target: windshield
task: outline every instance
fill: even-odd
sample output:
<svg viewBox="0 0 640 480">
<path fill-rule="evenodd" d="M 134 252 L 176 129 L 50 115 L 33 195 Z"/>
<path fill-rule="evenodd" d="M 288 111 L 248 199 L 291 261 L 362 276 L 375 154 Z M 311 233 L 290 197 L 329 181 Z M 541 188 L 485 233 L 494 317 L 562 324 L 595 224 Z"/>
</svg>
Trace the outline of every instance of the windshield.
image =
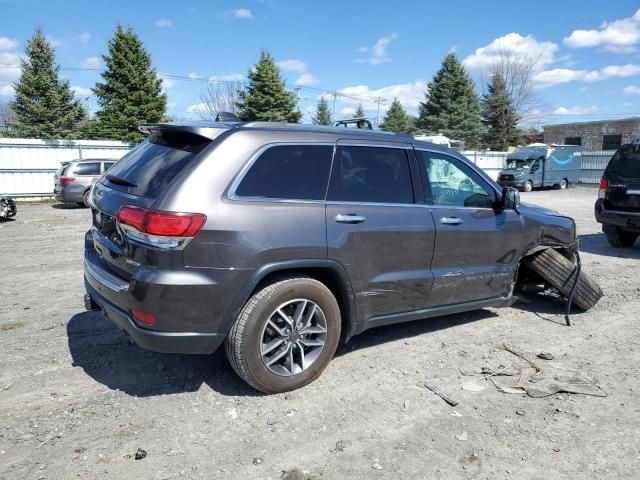
<svg viewBox="0 0 640 480">
<path fill-rule="evenodd" d="M 630 178 L 640 178 L 640 147 L 633 145 L 625 145 L 616 152 L 610 161 L 608 169 L 621 177 Z"/>
<path fill-rule="evenodd" d="M 530 158 L 531 159 L 507 159 L 505 168 L 508 169 L 516 169 L 529 168 L 532 163 L 534 159 Z"/>
</svg>

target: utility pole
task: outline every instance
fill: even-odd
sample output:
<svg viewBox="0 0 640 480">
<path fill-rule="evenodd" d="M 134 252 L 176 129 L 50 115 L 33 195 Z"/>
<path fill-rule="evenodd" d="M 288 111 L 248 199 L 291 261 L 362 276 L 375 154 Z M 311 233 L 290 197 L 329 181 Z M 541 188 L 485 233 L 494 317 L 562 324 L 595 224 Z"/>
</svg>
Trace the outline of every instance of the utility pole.
<svg viewBox="0 0 640 480">
<path fill-rule="evenodd" d="M 333 106 L 332 119 L 334 123 L 336 120 L 335 114 L 336 108 L 337 92 L 338 91 L 334 91 L 333 96 Z"/>
<path fill-rule="evenodd" d="M 381 103 L 385 102 L 388 100 L 383 98 L 382 98 L 379 96 L 376 101 L 377 103 L 377 113 L 376 126 L 376 130 L 380 129 L 379 128 L 380 120 L 380 109 Z"/>
</svg>

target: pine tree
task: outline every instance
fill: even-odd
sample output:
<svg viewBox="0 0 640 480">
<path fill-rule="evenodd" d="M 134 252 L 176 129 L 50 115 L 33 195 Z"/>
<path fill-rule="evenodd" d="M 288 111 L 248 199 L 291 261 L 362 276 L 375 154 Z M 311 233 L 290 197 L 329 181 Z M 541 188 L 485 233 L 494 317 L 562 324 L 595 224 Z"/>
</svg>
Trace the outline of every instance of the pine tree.
<svg viewBox="0 0 640 480">
<path fill-rule="evenodd" d="M 97 113 L 97 122 L 95 126 L 95 137 L 134 142 L 140 141 L 143 137 L 138 130 L 138 126 L 145 123 L 158 122 L 162 120 L 166 109 L 167 99 L 161 88 L 161 81 L 152 65 L 151 58 L 136 33 L 131 28 L 125 29 L 120 24 L 108 44 L 108 54 L 102 56 L 106 66 L 105 70 L 101 75 L 105 82 L 96 84 L 93 90 L 101 109 Z"/>
<path fill-rule="evenodd" d="M 46 39 L 41 29 L 38 28 L 28 43 L 25 52 L 25 57 L 21 62 L 22 73 L 18 82 L 14 84 L 15 94 L 15 101 L 11 103 L 11 107 L 15 113 L 16 119 L 12 125 L 12 134 L 19 137 L 53 139 L 74 137 L 76 133 L 75 128 L 86 117 L 86 113 L 79 100 L 75 98 L 67 80 L 60 80 L 59 75 L 59 67 L 55 63 L 55 53 L 53 48 Z"/>
<path fill-rule="evenodd" d="M 413 129 L 412 122 L 401 104 L 397 98 L 394 98 L 386 115 L 380 126 L 380 130 L 405 133 L 411 133 Z"/>
<path fill-rule="evenodd" d="M 329 109 L 327 100 L 322 96 L 319 101 L 317 106 L 316 115 L 312 117 L 312 123 L 316 125 L 332 125 L 332 118 L 331 113 Z"/>
<path fill-rule="evenodd" d="M 354 113 L 353 114 L 352 118 L 362 118 L 366 116 L 365 112 L 363 108 L 362 103 L 359 103 Z"/>
<path fill-rule="evenodd" d="M 482 102 L 482 114 L 483 122 L 487 128 L 487 132 L 485 138 L 485 142 L 489 148 L 493 150 L 504 151 L 511 145 L 517 145 L 520 135 L 517 125 L 519 119 L 511 97 L 507 91 L 505 79 L 498 73 L 494 73 L 487 88 L 487 93 L 483 95 Z"/>
<path fill-rule="evenodd" d="M 239 92 L 238 111 L 239 117 L 246 121 L 268 121 L 298 123 L 303 115 L 297 108 L 295 95 L 287 90 L 280 71 L 271 55 L 267 51 L 262 51 L 258 62 L 248 73 L 249 84 L 246 89 Z"/>
<path fill-rule="evenodd" d="M 434 77 L 433 81 L 429 83 L 426 95 L 426 101 L 421 103 L 419 109 L 419 127 L 429 133 L 441 133 L 452 139 L 465 141 L 466 146 L 478 146 L 483 128 L 481 120 L 480 102 L 472 81 L 454 54 L 450 53 L 445 57 L 441 68 Z"/>
</svg>

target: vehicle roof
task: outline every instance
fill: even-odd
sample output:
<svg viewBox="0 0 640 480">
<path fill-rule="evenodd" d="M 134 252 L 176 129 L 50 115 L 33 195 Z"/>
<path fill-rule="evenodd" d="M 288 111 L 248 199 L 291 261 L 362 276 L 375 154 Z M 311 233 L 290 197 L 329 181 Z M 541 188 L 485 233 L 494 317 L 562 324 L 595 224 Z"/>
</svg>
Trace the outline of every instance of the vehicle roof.
<svg viewBox="0 0 640 480">
<path fill-rule="evenodd" d="M 343 137 L 347 136 L 351 139 L 374 140 L 407 143 L 411 143 L 418 147 L 428 148 L 432 150 L 446 151 L 454 153 L 458 153 L 445 146 L 426 141 L 418 140 L 408 134 L 376 130 L 360 129 L 331 126 L 277 122 L 258 121 L 252 122 L 213 122 L 200 121 L 196 122 L 162 123 L 143 125 L 139 129 L 144 133 L 149 134 L 156 130 L 176 130 L 185 131 L 211 139 L 215 139 L 225 130 L 260 130 L 323 134 L 331 134 Z"/>
<path fill-rule="evenodd" d="M 116 161 L 120 159 L 114 158 L 84 158 L 82 159 L 77 159 L 59 162 L 62 164 L 79 163 L 89 162 L 104 161 Z"/>
</svg>

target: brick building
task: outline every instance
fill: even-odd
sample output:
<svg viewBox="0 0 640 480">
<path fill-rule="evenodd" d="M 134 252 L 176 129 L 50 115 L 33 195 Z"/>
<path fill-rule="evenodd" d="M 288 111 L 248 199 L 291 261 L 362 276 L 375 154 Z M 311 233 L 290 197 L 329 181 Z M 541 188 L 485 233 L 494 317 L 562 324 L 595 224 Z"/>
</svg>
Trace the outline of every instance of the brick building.
<svg viewBox="0 0 640 480">
<path fill-rule="evenodd" d="M 544 143 L 555 144 L 583 145 L 585 151 L 614 150 L 623 144 L 631 142 L 640 136 L 640 117 L 621 119 L 549 125 L 543 126 L 544 136 Z"/>
</svg>

